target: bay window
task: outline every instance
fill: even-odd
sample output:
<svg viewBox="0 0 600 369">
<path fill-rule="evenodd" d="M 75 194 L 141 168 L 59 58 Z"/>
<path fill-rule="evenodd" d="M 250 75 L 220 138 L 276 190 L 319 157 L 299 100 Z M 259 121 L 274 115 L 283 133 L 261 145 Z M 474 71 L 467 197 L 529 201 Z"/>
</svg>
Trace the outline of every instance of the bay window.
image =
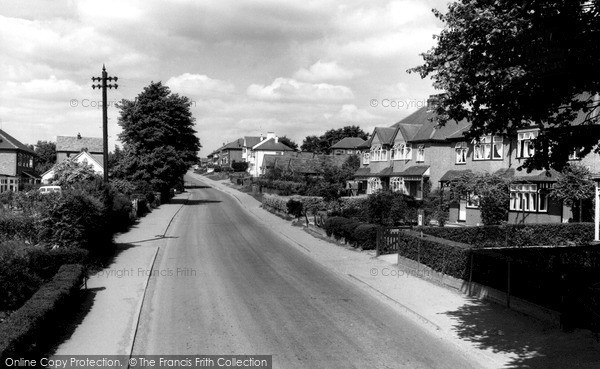
<svg viewBox="0 0 600 369">
<path fill-rule="evenodd" d="M 456 155 L 456 164 L 466 164 L 467 150 L 467 146 L 466 142 L 458 142 L 455 147 Z"/>
<path fill-rule="evenodd" d="M 386 161 L 387 159 L 387 150 L 382 148 L 382 146 L 376 146 L 371 149 L 371 153 L 370 160 L 373 161 Z"/>
<path fill-rule="evenodd" d="M 482 160 L 503 159 L 503 137 L 494 135 L 489 135 L 481 137 L 479 141 L 474 141 L 474 160 Z"/>
<path fill-rule="evenodd" d="M 510 210 L 518 211 L 537 212 L 547 212 L 548 206 L 548 198 L 546 190 L 543 188 L 538 188 L 538 185 L 534 184 L 517 184 L 511 185 L 510 192 Z"/>
<path fill-rule="evenodd" d="M 412 158 L 412 146 L 411 144 L 407 144 L 401 143 L 403 144 L 397 144 L 393 146 L 391 154 L 392 158 L 392 160 L 411 160 Z"/>
<path fill-rule="evenodd" d="M 532 130 L 534 131 L 518 132 L 517 149 L 517 158 L 528 158 L 534 155 L 535 148 L 534 141 L 538 135 L 538 130 Z"/>
</svg>

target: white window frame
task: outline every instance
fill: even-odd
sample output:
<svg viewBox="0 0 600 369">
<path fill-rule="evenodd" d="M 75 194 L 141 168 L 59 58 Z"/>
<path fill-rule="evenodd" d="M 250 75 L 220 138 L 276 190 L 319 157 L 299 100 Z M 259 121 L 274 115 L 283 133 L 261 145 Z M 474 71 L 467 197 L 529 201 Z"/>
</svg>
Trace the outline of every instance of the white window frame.
<svg viewBox="0 0 600 369">
<path fill-rule="evenodd" d="M 541 193 L 541 188 L 536 184 L 515 184 L 510 186 L 510 210 L 517 211 L 547 213 L 548 209 L 548 195 Z"/>
<path fill-rule="evenodd" d="M 392 160 L 411 160 L 412 158 L 412 145 L 407 143 L 400 143 L 395 145 L 394 145 L 391 151 L 391 154 Z"/>
<path fill-rule="evenodd" d="M 371 149 L 371 161 L 387 161 L 387 149 L 383 149 L 383 147 L 381 146 L 375 146 L 375 147 Z"/>
<path fill-rule="evenodd" d="M 368 151 L 364 151 L 362 157 L 362 164 L 365 165 L 369 164 L 370 160 L 370 152 Z"/>
<path fill-rule="evenodd" d="M 466 207 L 469 208 L 476 209 L 480 207 L 480 196 L 472 192 L 467 192 L 466 197 Z"/>
<path fill-rule="evenodd" d="M 424 162 L 424 152 L 425 148 L 424 145 L 418 145 L 417 150 L 416 158 L 416 162 Z"/>
<path fill-rule="evenodd" d="M 375 193 L 383 189 L 382 184 L 380 177 L 369 177 L 367 181 L 367 193 L 370 194 Z"/>
<path fill-rule="evenodd" d="M 473 161 L 491 160 L 502 160 L 504 156 L 503 136 L 493 135 L 482 136 L 479 140 L 474 140 Z"/>
<path fill-rule="evenodd" d="M 455 164 L 466 164 L 466 160 L 467 156 L 468 146 L 466 142 L 457 142 L 455 146 Z"/>
<path fill-rule="evenodd" d="M 404 194 L 408 194 L 408 189 L 406 188 L 406 184 L 403 177 L 391 177 L 390 180 L 390 190 L 393 192 L 400 192 Z"/>
<path fill-rule="evenodd" d="M 535 129 L 537 130 L 533 130 L 518 132 L 517 137 L 517 158 L 527 158 L 531 157 L 535 155 L 535 147 L 534 140 L 538 137 L 539 130 Z"/>
</svg>

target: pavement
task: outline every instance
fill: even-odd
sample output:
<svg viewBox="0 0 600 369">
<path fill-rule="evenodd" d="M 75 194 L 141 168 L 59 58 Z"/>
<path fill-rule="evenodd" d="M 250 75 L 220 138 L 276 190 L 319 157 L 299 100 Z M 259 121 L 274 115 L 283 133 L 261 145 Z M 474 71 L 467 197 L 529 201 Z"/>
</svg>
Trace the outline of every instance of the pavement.
<svg viewBox="0 0 600 369">
<path fill-rule="evenodd" d="M 284 237 L 292 245 L 373 296 L 380 299 L 433 333 L 452 342 L 456 348 L 476 358 L 482 367 L 499 368 L 600 368 L 600 344 L 589 330 L 580 330 L 570 333 L 565 333 L 553 324 L 535 319 L 490 302 L 481 301 L 442 287 L 404 272 L 397 267 L 397 254 L 378 257 L 371 251 L 358 251 L 316 238 L 304 231 L 302 227 L 294 227 L 287 221 L 262 209 L 259 201 L 247 194 L 234 189 L 228 180 L 214 181 L 199 175 L 190 175 L 234 197 L 244 209 L 255 216 L 259 221 Z"/>
<path fill-rule="evenodd" d="M 116 235 L 114 241 L 117 245 L 117 252 L 110 265 L 90 276 L 87 282 L 87 287 L 90 293 L 88 299 L 83 305 L 89 308 L 70 336 L 55 350 L 54 355 L 130 355 L 146 288 L 157 252 L 165 244 L 169 226 L 182 207 L 189 194 L 183 193 L 175 196 L 170 203 L 163 204 L 138 220 L 138 223 L 131 227 L 129 231 Z"/>
</svg>

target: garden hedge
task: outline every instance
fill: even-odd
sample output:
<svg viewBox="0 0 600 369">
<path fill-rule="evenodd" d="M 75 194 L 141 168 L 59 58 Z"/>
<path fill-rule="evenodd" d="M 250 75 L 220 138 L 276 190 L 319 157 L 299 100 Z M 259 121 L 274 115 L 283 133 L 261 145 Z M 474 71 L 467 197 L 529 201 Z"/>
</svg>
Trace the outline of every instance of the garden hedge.
<svg viewBox="0 0 600 369">
<path fill-rule="evenodd" d="M 552 224 L 510 224 L 498 226 L 456 227 L 419 227 L 415 229 L 427 234 L 457 242 L 469 244 L 476 248 L 493 247 L 551 246 L 566 246 L 585 245 L 594 239 L 594 223 L 554 223 Z"/>
<path fill-rule="evenodd" d="M 361 223 L 354 230 L 353 238 L 355 239 L 356 245 L 364 250 L 372 250 L 376 249 L 377 233 L 379 226 L 374 224 Z"/>
<path fill-rule="evenodd" d="M 77 297 L 84 278 L 84 267 L 78 264 L 68 264 L 62 266 L 50 282 L 43 285 L 21 308 L 15 312 L 5 321 L 0 324 L 0 363 L 9 357 L 21 357 L 31 353 L 36 348 L 39 338 L 52 333 L 55 321 L 67 315 L 72 309 L 72 300 Z"/>
<path fill-rule="evenodd" d="M 467 244 L 447 240 L 435 237 L 429 236 L 421 238 L 419 232 L 405 230 L 400 232 L 398 238 L 399 242 L 398 253 L 402 256 L 419 262 L 430 267 L 434 270 L 457 278 L 468 280 L 469 270 L 470 253 L 471 247 Z"/>
</svg>

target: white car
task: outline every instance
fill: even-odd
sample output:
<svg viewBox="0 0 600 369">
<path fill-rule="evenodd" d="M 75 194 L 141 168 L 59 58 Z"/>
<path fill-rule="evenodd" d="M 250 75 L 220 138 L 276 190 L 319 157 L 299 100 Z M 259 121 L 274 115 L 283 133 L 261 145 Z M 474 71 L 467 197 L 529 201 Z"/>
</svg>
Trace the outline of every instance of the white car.
<svg viewBox="0 0 600 369">
<path fill-rule="evenodd" d="M 39 188 L 39 192 L 42 194 L 55 193 L 53 192 L 61 193 L 62 191 L 61 186 L 42 186 Z"/>
</svg>

